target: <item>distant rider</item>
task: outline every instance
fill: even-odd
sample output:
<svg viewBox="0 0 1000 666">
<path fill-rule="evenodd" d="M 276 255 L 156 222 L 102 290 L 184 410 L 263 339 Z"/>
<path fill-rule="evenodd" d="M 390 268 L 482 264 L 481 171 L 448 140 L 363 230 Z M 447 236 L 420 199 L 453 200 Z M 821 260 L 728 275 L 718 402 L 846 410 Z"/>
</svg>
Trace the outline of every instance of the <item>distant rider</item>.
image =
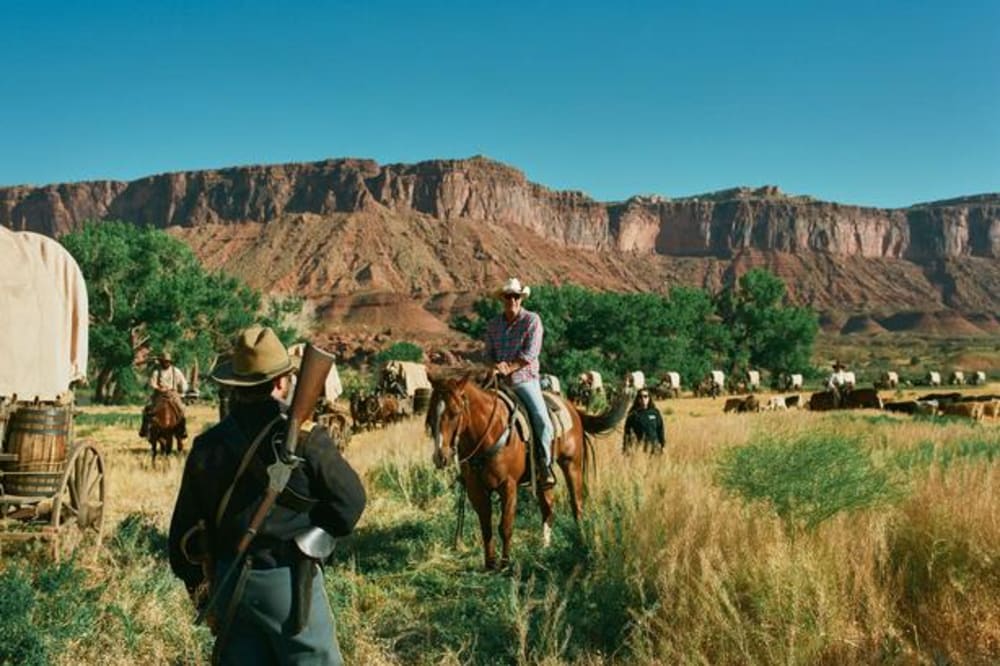
<svg viewBox="0 0 1000 666">
<path fill-rule="evenodd" d="M 151 396 L 143 412 L 139 436 L 144 438 L 148 436 L 149 428 L 152 412 L 153 400 L 157 394 L 164 394 L 169 400 L 180 416 L 179 432 L 178 436 L 181 440 L 187 438 L 186 421 L 183 404 L 182 397 L 188 390 L 188 383 L 183 373 L 173 363 L 171 353 L 163 352 L 156 358 L 157 366 L 149 378 L 149 385 L 152 390 Z"/>
</svg>

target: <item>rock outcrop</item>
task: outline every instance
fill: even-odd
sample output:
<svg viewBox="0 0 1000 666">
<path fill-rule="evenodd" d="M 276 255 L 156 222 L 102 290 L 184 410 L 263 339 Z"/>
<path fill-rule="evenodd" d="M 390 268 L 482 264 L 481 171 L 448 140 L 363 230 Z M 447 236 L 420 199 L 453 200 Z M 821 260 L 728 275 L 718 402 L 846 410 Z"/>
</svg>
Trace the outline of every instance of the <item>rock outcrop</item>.
<svg viewBox="0 0 1000 666">
<path fill-rule="evenodd" d="M 161 227 L 272 221 L 286 215 L 385 211 L 423 214 L 438 220 L 471 219 L 499 225 L 519 225 L 567 247 L 656 253 L 668 256 L 730 256 L 744 249 L 790 253 L 814 252 L 861 257 L 923 261 L 968 256 L 1000 259 L 1000 195 L 985 195 L 896 209 L 860 207 L 784 195 L 775 187 L 733 189 L 697 197 L 671 200 L 660 197 L 636 197 L 620 203 L 600 203 L 579 192 L 553 191 L 528 181 L 520 171 L 484 158 L 380 166 L 372 160 L 351 159 L 156 175 L 127 183 L 100 181 L 31 188 L 23 186 L 0 189 L 0 225 L 59 236 L 88 219 L 116 218 Z"/>
<path fill-rule="evenodd" d="M 598 289 L 661 291 L 676 283 L 716 289 L 750 268 L 763 265 L 785 279 L 793 300 L 829 314 L 828 330 L 839 330 L 855 315 L 847 330 L 893 329 L 897 321 L 884 319 L 900 312 L 954 312 L 995 324 L 1000 298 L 1000 194 L 985 194 L 894 209 L 854 206 L 783 194 L 777 187 L 738 188 L 692 197 L 637 196 L 622 202 L 600 203 L 580 192 L 551 190 L 531 182 L 517 169 L 483 158 L 383 165 L 370 160 L 352 159 L 164 174 L 128 182 L 104 181 L 0 188 L 0 225 L 58 236 L 78 228 L 86 219 L 120 219 L 167 229 L 188 243 L 208 267 L 223 269 L 268 292 L 301 294 L 313 300 L 327 321 L 367 323 L 375 328 L 402 319 L 429 332 L 450 316 L 468 309 L 475 296 L 513 273 L 533 284 L 572 282 Z"/>
</svg>

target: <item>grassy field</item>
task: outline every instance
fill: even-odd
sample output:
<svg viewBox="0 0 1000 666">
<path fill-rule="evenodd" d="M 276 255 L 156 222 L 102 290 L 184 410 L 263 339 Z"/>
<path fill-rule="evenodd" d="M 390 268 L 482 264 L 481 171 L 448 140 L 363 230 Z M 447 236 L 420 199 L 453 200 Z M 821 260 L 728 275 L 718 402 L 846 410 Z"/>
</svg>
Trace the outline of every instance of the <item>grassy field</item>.
<svg viewBox="0 0 1000 666">
<path fill-rule="evenodd" d="M 682 399 L 661 402 L 669 428 L 667 454 L 659 458 L 620 454 L 620 433 L 598 439 L 596 474 L 591 480 L 585 518 L 576 526 L 561 495 L 552 548 L 542 550 L 537 508 L 526 493 L 519 507 L 511 569 L 501 574 L 484 574 L 475 515 L 468 511 L 462 543 L 455 549 L 456 499 L 453 471 L 437 472 L 430 465 L 430 444 L 417 420 L 354 437 L 345 455 L 364 476 L 370 504 L 355 534 L 341 542 L 325 578 L 333 599 L 342 649 L 349 664 L 990 664 L 1000 660 L 1000 423 L 902 417 L 874 412 L 722 414 L 722 400 Z M 97 439 L 108 467 L 109 497 L 105 543 L 96 560 L 53 565 L 38 546 L 4 547 L 0 577 L 0 664 L 206 664 L 211 636 L 194 626 L 184 587 L 169 574 L 164 536 L 184 461 L 178 456 L 151 466 L 147 445 L 136 438 L 138 408 L 87 407 L 77 421 L 77 436 Z M 190 413 L 192 433 L 213 421 L 214 408 L 203 405 Z"/>
</svg>

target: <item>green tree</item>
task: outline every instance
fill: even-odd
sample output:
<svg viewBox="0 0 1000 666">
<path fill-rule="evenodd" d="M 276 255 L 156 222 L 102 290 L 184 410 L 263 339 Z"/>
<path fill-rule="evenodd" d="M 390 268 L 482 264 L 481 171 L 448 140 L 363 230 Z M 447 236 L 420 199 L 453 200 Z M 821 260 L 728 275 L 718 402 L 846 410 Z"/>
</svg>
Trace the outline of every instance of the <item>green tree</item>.
<svg viewBox="0 0 1000 666">
<path fill-rule="evenodd" d="M 790 372 L 801 372 L 809 368 L 809 361 L 818 328 L 817 316 L 810 309 L 787 304 L 785 284 L 779 278 L 765 269 L 757 268 L 746 272 L 734 286 L 724 290 L 717 296 L 717 308 L 727 335 L 720 342 L 729 361 L 729 370 L 753 367 L 765 368 L 773 373 Z"/>
<path fill-rule="evenodd" d="M 60 240 L 79 264 L 87 284 L 90 307 L 90 338 L 91 372 L 95 388 L 95 399 L 104 402 L 124 400 L 139 385 L 135 370 L 143 352 L 169 350 L 180 367 L 198 362 L 200 367 L 210 367 L 218 352 L 225 350 L 237 331 L 255 322 L 272 326 L 287 344 L 295 337 L 295 331 L 281 325 L 285 314 L 302 309 L 298 300 L 273 300 L 262 310 L 262 295 L 231 276 L 206 271 L 189 247 L 164 232 L 119 221 L 87 223 L 78 231 L 66 235 Z"/>
<path fill-rule="evenodd" d="M 386 349 L 379 352 L 374 355 L 372 360 L 375 367 L 379 367 L 386 362 L 391 361 L 423 362 L 423 351 L 421 347 L 413 343 L 404 341 L 395 343 Z"/>
</svg>

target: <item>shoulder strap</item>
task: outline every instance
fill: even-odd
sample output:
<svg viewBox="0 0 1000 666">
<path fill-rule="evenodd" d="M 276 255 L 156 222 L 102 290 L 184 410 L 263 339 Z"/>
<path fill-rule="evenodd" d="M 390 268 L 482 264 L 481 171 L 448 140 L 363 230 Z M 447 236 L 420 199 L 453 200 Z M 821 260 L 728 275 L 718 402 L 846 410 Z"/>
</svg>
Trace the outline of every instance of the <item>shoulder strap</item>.
<svg viewBox="0 0 1000 666">
<path fill-rule="evenodd" d="M 278 415 L 263 428 L 262 428 L 247 450 L 242 459 L 232 482 L 223 496 L 217 511 L 215 523 L 217 528 L 221 524 L 222 519 L 228 506 L 229 501 L 237 483 L 254 457 L 256 451 L 263 440 L 276 424 L 284 418 L 282 415 Z"/>
</svg>

